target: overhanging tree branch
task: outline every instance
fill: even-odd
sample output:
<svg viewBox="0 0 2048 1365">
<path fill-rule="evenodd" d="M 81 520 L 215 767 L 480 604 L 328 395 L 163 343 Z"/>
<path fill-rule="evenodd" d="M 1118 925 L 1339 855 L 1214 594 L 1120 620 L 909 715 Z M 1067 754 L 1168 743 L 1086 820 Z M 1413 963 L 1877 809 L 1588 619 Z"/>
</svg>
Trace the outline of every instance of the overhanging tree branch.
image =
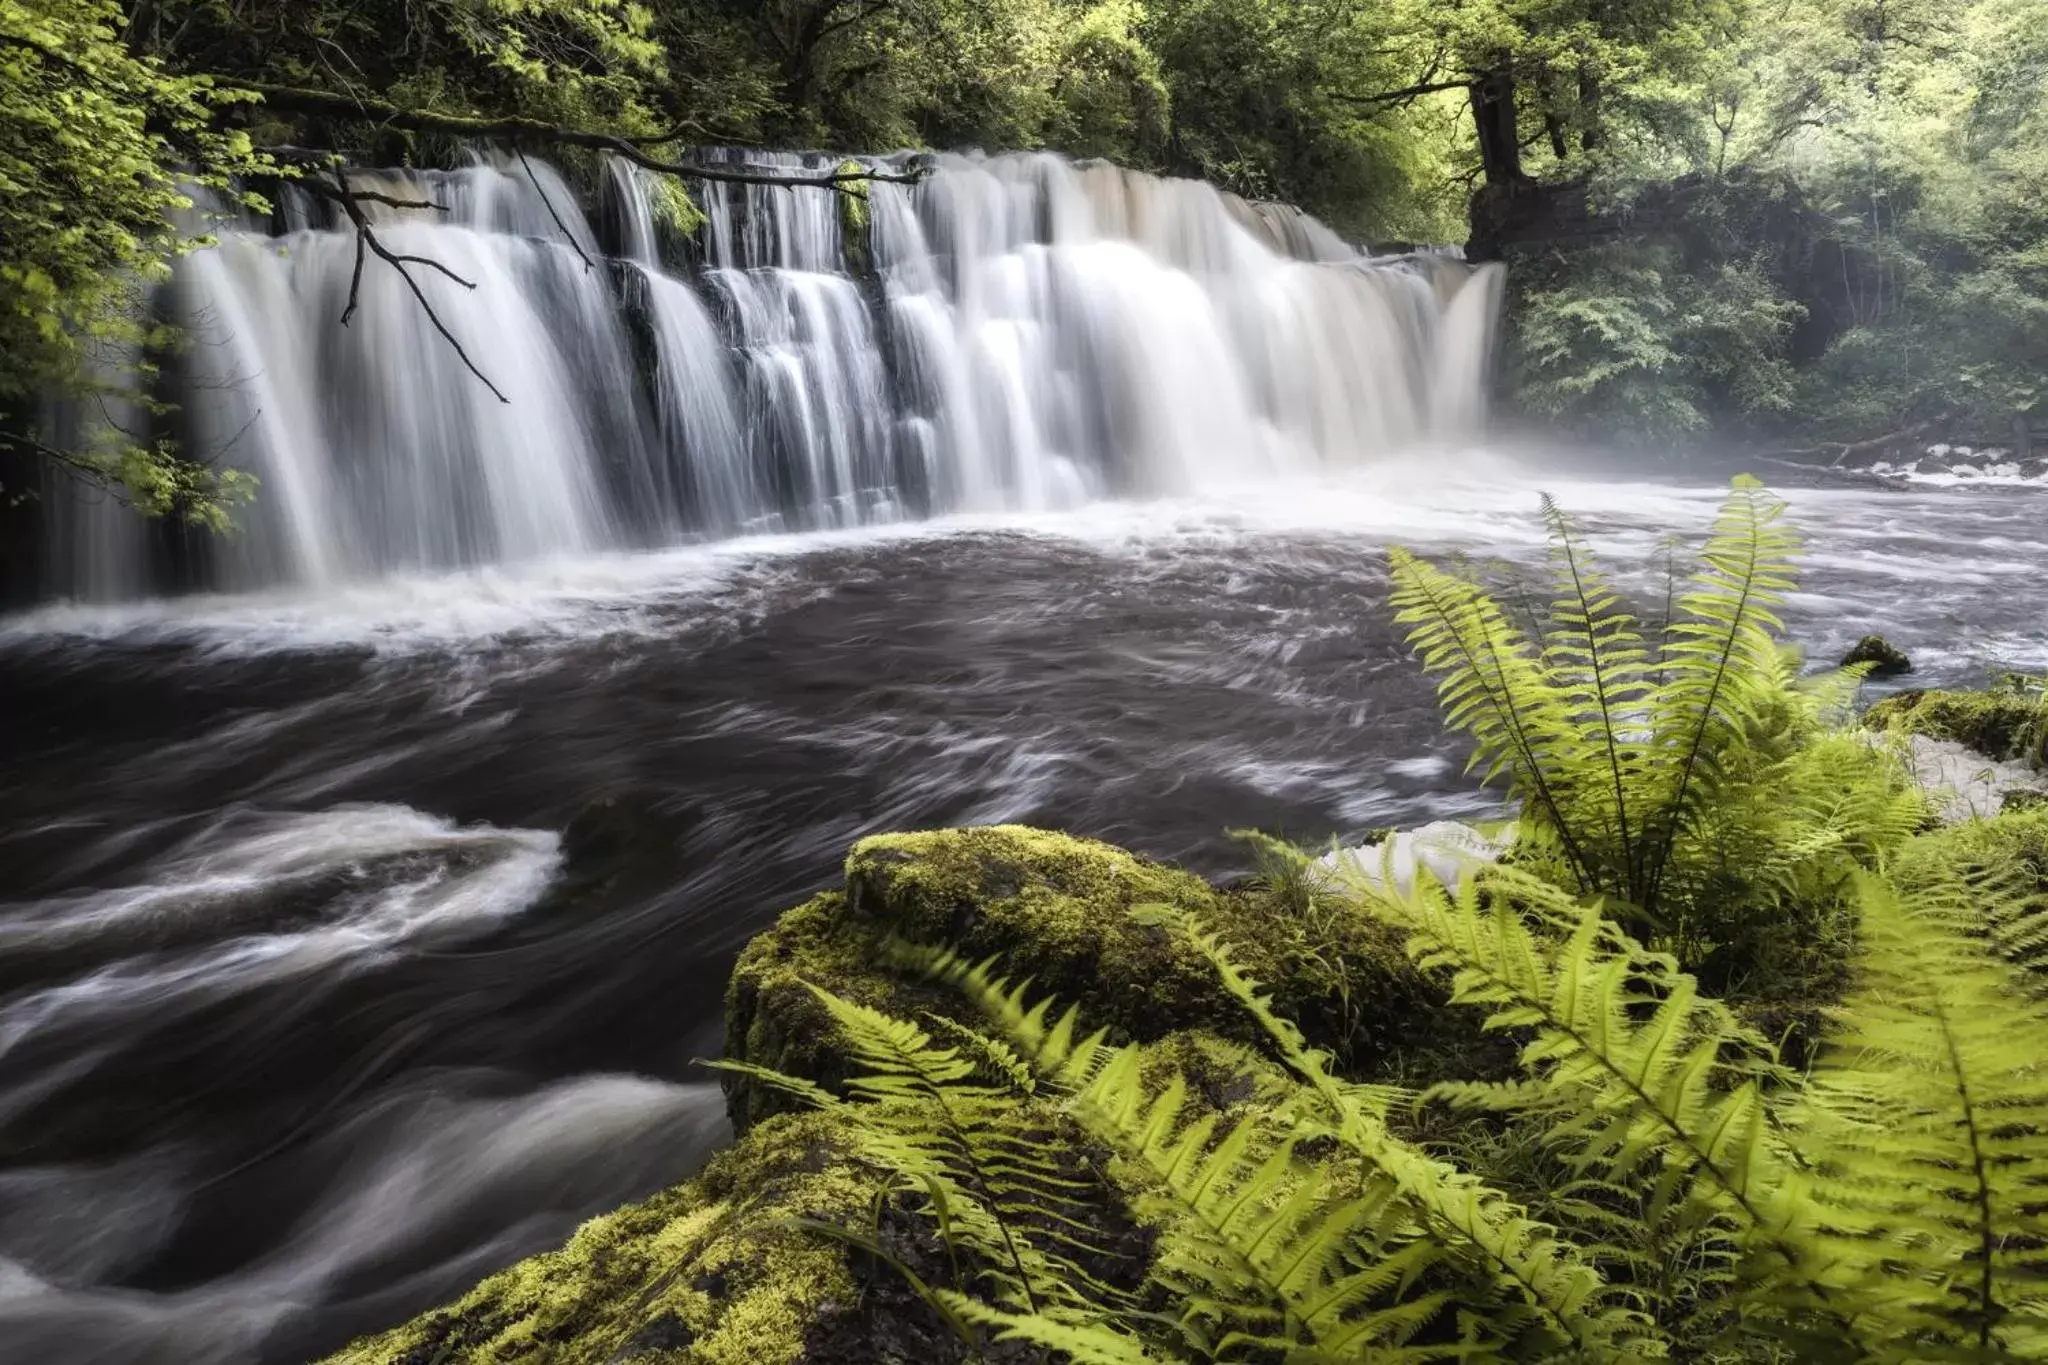
<svg viewBox="0 0 2048 1365">
<path fill-rule="evenodd" d="M 917 184 L 923 177 L 923 171 L 837 170 L 827 173 L 784 174 L 768 168 L 751 169 L 665 160 L 646 151 L 638 140 L 613 134 L 556 125 L 527 118 L 488 118 L 406 108 L 376 99 L 353 97 L 329 92 L 251 82 L 220 81 L 221 86 L 258 94 L 269 109 L 355 121 L 373 126 L 506 142 L 515 146 L 567 146 L 611 152 L 651 171 L 705 181 L 840 189 L 851 184 L 870 182 Z"/>
<path fill-rule="evenodd" d="M 593 268 L 593 263 L 574 234 L 562 218 L 534 170 L 523 148 L 517 150 L 518 159 L 530 182 L 557 228 L 576 253 L 587 272 Z"/>
<path fill-rule="evenodd" d="M 474 291 L 477 285 L 440 262 L 427 257 L 394 252 L 382 243 L 361 206 L 363 202 L 395 202 L 411 206 L 410 201 L 393 201 L 385 196 L 357 191 L 349 183 L 347 172 L 338 157 L 330 157 L 325 169 L 333 183 L 311 176 L 300 182 L 311 191 L 337 204 L 356 230 L 356 250 L 347 303 L 340 318 L 341 325 L 348 327 L 359 307 L 361 285 L 367 257 L 373 255 L 396 269 L 430 322 L 466 367 L 503 404 L 511 401 L 472 360 L 463 346 L 441 319 L 409 267 L 416 265 L 435 270 L 462 288 Z M 441 206 L 422 202 L 418 207 L 437 208 Z"/>
<path fill-rule="evenodd" d="M 521 118 L 488 118 L 408 108 L 370 97 L 253 82 L 222 81 L 223 86 L 256 95 L 271 110 L 360 123 L 375 127 L 442 134 L 509 144 L 538 191 L 544 207 L 587 268 L 593 264 L 557 210 L 526 157 L 529 146 L 571 146 L 612 153 L 653 172 L 702 181 L 825 188 L 852 194 L 851 186 L 876 181 L 913 184 L 924 178 L 922 169 L 897 172 L 865 168 L 801 174 L 665 160 L 648 152 L 637 139 Z M 274 161 L 309 172 L 297 183 L 339 206 L 356 231 L 356 251 L 348 298 L 340 323 L 348 326 L 359 308 L 362 279 L 368 257 L 374 256 L 395 268 L 432 323 L 469 371 L 503 403 L 511 401 L 479 368 L 434 309 L 409 266 L 435 269 L 467 290 L 477 286 L 433 259 L 392 252 L 379 237 L 361 206 L 369 202 L 395 208 L 446 210 L 444 205 L 423 200 L 406 200 L 351 185 L 341 155 L 295 147 L 267 148 Z M 665 132 L 650 141 L 673 141 L 674 134 Z"/>
<path fill-rule="evenodd" d="M 1471 80 L 1451 80 L 1419 83 L 1402 89 L 1367 95 L 1360 95 L 1332 92 L 1332 97 L 1347 103 L 1363 106 L 1372 106 L 1408 102 L 1425 95 L 1448 91 L 1469 89 Z"/>
</svg>

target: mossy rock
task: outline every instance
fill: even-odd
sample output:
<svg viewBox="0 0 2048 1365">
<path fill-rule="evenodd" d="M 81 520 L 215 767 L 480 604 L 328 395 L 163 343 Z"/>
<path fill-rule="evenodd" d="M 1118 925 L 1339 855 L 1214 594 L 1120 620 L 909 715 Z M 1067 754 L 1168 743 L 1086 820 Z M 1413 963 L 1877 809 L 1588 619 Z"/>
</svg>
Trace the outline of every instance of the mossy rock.
<svg viewBox="0 0 2048 1365">
<path fill-rule="evenodd" d="M 881 963 L 880 945 L 889 937 L 953 946 L 970 959 L 999 956 L 1002 975 L 1032 981 L 1032 992 L 1081 1007 L 1087 1024 L 1109 1029 L 1113 1041 L 1150 1041 L 1181 1030 L 1205 1029 L 1227 1038 L 1256 1042 L 1256 1027 L 1223 990 L 1212 967 L 1182 936 L 1134 919 L 1133 908 L 1162 903 L 1197 912 L 1313 1040 L 1364 1066 L 1438 1043 L 1446 1029 L 1468 1028 L 1470 1022 L 1445 1010 L 1443 993 L 1409 964 L 1397 933 L 1359 914 L 1335 915 L 1312 927 L 1254 891 L 1220 892 L 1199 878 L 1099 842 L 1021 827 L 1007 826 L 878 836 L 856 844 L 846 863 L 846 889 L 798 907 L 749 945 L 735 969 L 727 995 L 727 1056 L 837 1086 L 847 1073 L 836 1038 L 806 981 L 896 1014 L 930 1011 L 971 1020 L 959 998 L 893 972 Z M 739 1130 L 789 1106 L 789 1100 L 741 1075 L 726 1077 L 729 1113 Z"/>
<path fill-rule="evenodd" d="M 1993 759 L 2041 761 L 2044 740 L 2048 740 L 2048 725 L 2044 725 L 2043 706 L 2039 699 L 2018 691 L 1975 691 L 1909 690 L 1881 700 L 1863 715 L 1864 726 L 1878 730 L 1899 729 L 1906 733 L 1955 742 Z"/>
<path fill-rule="evenodd" d="M 832 1116 L 809 1112 L 763 1123 L 684 1184 L 588 1222 L 560 1249 L 527 1259 L 483 1281 L 460 1301 L 379 1335 L 361 1339 L 329 1359 L 329 1365 L 463 1365 L 524 1360 L 576 1365 L 632 1361 L 647 1365 L 785 1365 L 831 1357 L 811 1345 L 838 1330 L 840 1317 L 855 1313 L 858 1287 L 843 1241 L 788 1226 L 797 1216 L 855 1226 L 870 1211 L 884 1175 L 848 1159 L 849 1150 Z"/>
<path fill-rule="evenodd" d="M 1866 676 L 1873 677 L 1897 676 L 1913 671 L 1909 657 L 1881 635 L 1864 636 L 1842 659 L 1841 666 L 1845 668 L 1860 665 L 1870 665 Z"/>
</svg>

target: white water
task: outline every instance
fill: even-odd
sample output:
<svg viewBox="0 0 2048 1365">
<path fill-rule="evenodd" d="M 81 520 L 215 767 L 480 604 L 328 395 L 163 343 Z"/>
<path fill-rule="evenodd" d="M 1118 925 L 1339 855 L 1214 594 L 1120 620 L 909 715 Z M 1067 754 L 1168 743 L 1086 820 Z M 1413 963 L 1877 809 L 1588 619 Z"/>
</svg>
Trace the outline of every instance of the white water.
<svg viewBox="0 0 2048 1365">
<path fill-rule="evenodd" d="M 172 589 L 336 588 L 396 574 L 671 545 L 708 536 L 853 527 L 946 513 L 1052 511 L 1108 497 L 1182 495 L 1249 480 L 1355 470 L 1468 438 L 1479 424 L 1498 278 L 1444 257 L 1366 259 L 1306 215 L 1104 165 L 1019 154 L 993 158 L 942 157 L 921 184 L 871 186 L 868 230 L 848 232 L 842 199 L 824 188 L 693 185 L 708 220 L 695 243 L 681 243 L 660 219 L 646 173 L 614 165 L 603 188 L 605 247 L 560 177 L 540 163 L 361 177 L 361 187 L 444 204 L 447 212 L 374 210 L 384 245 L 446 268 L 412 267 L 426 300 L 506 403 L 469 372 L 394 269 L 371 259 L 351 324 L 340 326 L 356 258 L 354 238 L 303 197 L 285 204 L 286 236 L 237 229 L 185 262 L 161 303 L 192 339 L 164 381 L 189 452 L 255 473 L 262 485 L 240 536 L 167 550 L 167 537 L 57 489 L 44 595 L 108 602 Z M 784 171 L 831 166 L 830 160 L 768 154 Z"/>
</svg>

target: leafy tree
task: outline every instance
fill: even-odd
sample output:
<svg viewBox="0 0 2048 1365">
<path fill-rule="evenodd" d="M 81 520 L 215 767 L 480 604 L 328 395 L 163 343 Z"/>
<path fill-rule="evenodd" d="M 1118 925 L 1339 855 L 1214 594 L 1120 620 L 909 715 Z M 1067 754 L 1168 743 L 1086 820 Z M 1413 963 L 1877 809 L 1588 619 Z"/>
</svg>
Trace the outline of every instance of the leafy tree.
<svg viewBox="0 0 2048 1365">
<path fill-rule="evenodd" d="M 0 355 L 0 443 L 88 480 L 115 485 L 146 512 L 174 510 L 218 526 L 249 486 L 246 480 L 103 425 L 94 445 L 58 450 L 38 440 L 32 421 L 39 402 L 52 395 L 90 404 L 125 389 L 118 358 L 160 337 L 137 300 L 140 287 L 162 277 L 172 256 L 204 243 L 202 196 L 237 199 L 236 178 L 274 169 L 243 131 L 220 127 L 223 114 L 249 99 L 202 76 L 177 76 L 152 57 L 135 55 L 120 39 L 118 7 L 109 0 L 0 0 L 0 243 Z"/>
</svg>

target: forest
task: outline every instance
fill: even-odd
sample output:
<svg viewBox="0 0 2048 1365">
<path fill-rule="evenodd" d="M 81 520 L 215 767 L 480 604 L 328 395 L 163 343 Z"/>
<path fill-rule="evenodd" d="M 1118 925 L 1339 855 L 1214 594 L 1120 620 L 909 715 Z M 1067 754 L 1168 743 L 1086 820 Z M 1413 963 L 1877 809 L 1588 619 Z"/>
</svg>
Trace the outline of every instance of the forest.
<svg viewBox="0 0 2048 1365">
<path fill-rule="evenodd" d="M 1463 243 L 1474 258 L 1508 261 L 1511 294 L 1500 382 L 1506 412 L 1537 430 L 1664 450 L 1852 447 L 1920 436 L 2029 450 L 2048 352 L 2048 12 L 2031 0 L 1310 0 L 683 0 L 658 5 L 615 0 L 6 0 L 0 11 L 0 187 L 5 187 L 0 427 L 14 452 L 122 486 L 138 508 L 213 520 L 250 488 L 229 464 L 161 442 L 55 449 L 37 434 L 38 401 L 108 384 L 106 352 L 152 328 L 124 299 L 207 236 L 192 190 L 228 191 L 250 207 L 283 178 L 335 194 L 328 163 L 449 165 L 479 138 L 573 161 L 607 147 L 677 166 L 702 146 L 1046 148 L 1209 181 L 1252 198 L 1294 202 L 1364 244 Z"/>
</svg>

